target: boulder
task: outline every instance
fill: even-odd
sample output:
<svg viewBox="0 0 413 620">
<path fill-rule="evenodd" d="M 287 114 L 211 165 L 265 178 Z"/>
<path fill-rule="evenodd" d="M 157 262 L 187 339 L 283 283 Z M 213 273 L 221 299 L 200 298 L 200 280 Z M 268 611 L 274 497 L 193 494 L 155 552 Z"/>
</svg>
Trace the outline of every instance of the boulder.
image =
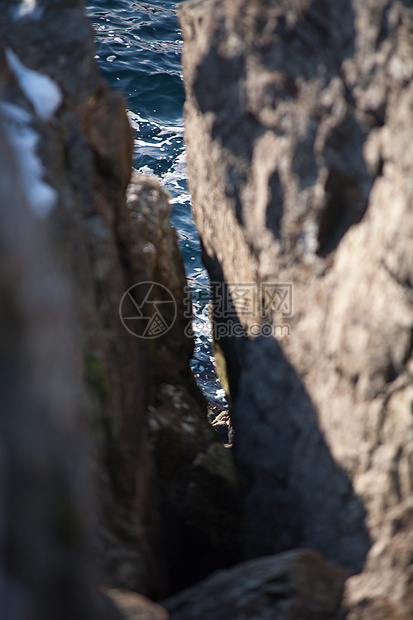
<svg viewBox="0 0 413 620">
<path fill-rule="evenodd" d="M 308 620 L 341 620 L 340 605 L 347 571 L 328 561 L 318 552 L 308 549 L 291 551 L 276 555 L 244 562 L 229 570 L 216 572 L 204 581 L 183 592 L 163 602 L 170 615 L 171 620 L 195 620 L 199 618 L 206 620 L 248 620 L 252 619 L 257 620 L 297 620 L 301 618 Z"/>
<path fill-rule="evenodd" d="M 231 396 L 234 431 L 234 456 L 242 487 L 244 557 L 254 557 L 300 546 L 315 547 L 354 573 L 365 571 L 347 581 L 346 607 L 352 619 L 379 617 L 409 618 L 413 613 L 411 571 L 411 519 L 413 424 L 412 414 L 413 250 L 411 111 L 413 103 L 412 14 L 409 1 L 375 2 L 307 0 L 274 3 L 267 0 L 190 0 L 181 6 L 180 19 L 184 37 L 185 125 L 189 184 L 195 217 L 212 283 L 214 332 L 225 355 Z"/>
</svg>

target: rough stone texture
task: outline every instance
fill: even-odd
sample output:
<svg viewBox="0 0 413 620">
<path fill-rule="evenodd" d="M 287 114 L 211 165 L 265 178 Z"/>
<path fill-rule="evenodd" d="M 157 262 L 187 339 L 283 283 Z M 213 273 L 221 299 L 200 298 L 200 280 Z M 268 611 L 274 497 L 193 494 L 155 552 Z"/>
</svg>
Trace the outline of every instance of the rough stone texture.
<svg viewBox="0 0 413 620">
<path fill-rule="evenodd" d="M 348 580 L 347 604 L 351 618 L 409 618 L 413 615 L 411 559 L 411 496 L 413 484 L 413 357 L 413 225 L 412 198 L 413 15 L 411 1 L 326 2 L 322 0 L 282 2 L 237 0 L 191 0 L 182 5 L 180 16 L 184 39 L 185 118 L 189 185 L 210 278 L 225 286 L 215 291 L 215 331 L 243 327 L 245 337 L 221 336 L 219 340 L 226 357 L 235 433 L 234 451 L 243 491 L 245 556 L 257 556 L 297 546 L 313 546 L 351 570 L 365 572 Z M 273 283 L 293 283 L 293 313 L 275 297 L 253 297 L 253 292 Z M 272 324 L 276 337 L 253 336 L 254 324 Z M 228 294 L 226 318 L 221 316 L 222 290 Z M 235 283 L 251 285 L 242 296 Z"/>
<path fill-rule="evenodd" d="M 226 447 L 232 446 L 234 433 L 231 418 L 230 412 L 219 403 L 213 402 L 208 402 L 208 411 L 207 416 L 209 421 L 218 433 L 223 443 Z"/>
<path fill-rule="evenodd" d="M 91 620 L 97 617 L 93 596 L 95 578 L 91 548 L 92 513 L 94 504 L 90 473 L 87 467 L 87 450 L 81 382 L 81 366 L 76 349 L 76 332 L 69 285 L 56 265 L 56 259 L 41 228 L 31 214 L 20 186 L 19 175 L 13 153 L 0 124 L 0 438 L 0 615 L 8 620 L 67 619 Z"/>
<path fill-rule="evenodd" d="M 99 542 L 104 570 L 111 584 L 138 588 L 147 593 L 165 592 L 166 576 L 161 540 L 155 470 L 150 451 L 145 419 L 145 350 L 122 326 L 118 313 L 119 302 L 126 289 L 135 282 L 135 274 L 128 269 L 124 249 L 119 237 L 119 228 L 130 216 L 125 203 L 125 192 L 130 176 L 133 141 L 122 95 L 111 91 L 99 76 L 93 57 L 93 33 L 80 2 L 68 1 L 63 4 L 46 1 L 39 3 L 39 13 L 16 20 L 13 7 L 7 2 L 1 2 L 0 34 L 3 46 L 11 48 L 25 65 L 52 77 L 63 93 L 63 102 L 50 122 L 40 119 L 20 89 L 14 75 L 4 62 L 2 99 L 20 106 L 32 115 L 32 127 L 40 137 L 38 150 L 45 167 L 45 179 L 58 193 L 58 202 L 45 223 L 75 285 L 76 303 L 81 325 L 82 351 L 85 381 L 89 394 L 88 413 L 101 463 L 95 470 L 101 490 L 102 515 Z"/>
<path fill-rule="evenodd" d="M 75 0 L 39 0 L 34 11 L 18 17 L 20 4 L 0 0 L 0 97 L 2 115 L 8 134 L 26 136 L 25 150 L 29 150 L 28 136 L 37 136 L 37 153 L 43 165 L 43 180 L 56 191 L 57 203 L 42 223 L 73 285 L 77 317 L 77 350 L 83 364 L 84 383 L 89 397 L 83 405 L 92 429 L 94 442 L 93 466 L 101 506 L 97 542 L 104 582 L 113 587 L 125 587 L 154 597 L 165 596 L 178 577 L 174 573 L 174 561 L 185 567 L 185 584 L 199 576 L 192 563 L 199 548 L 181 540 L 189 530 L 200 539 L 209 556 L 206 563 L 211 569 L 221 566 L 227 549 L 234 550 L 227 537 L 236 535 L 235 518 L 236 502 L 229 503 L 236 492 L 231 453 L 223 449 L 206 419 L 206 405 L 188 366 L 194 340 L 183 333 L 190 320 L 184 313 L 185 273 L 175 234 L 169 222 L 170 205 L 166 194 L 155 180 L 135 177 L 125 194 L 130 180 L 133 139 L 122 94 L 111 90 L 100 77 L 95 64 L 92 27 L 84 15 L 83 3 Z M 165 318 L 175 322 L 163 336 L 155 340 L 138 339 L 123 327 L 119 314 L 121 299 L 130 286 L 152 280 L 167 287 L 175 299 L 176 313 Z M 62 93 L 62 103 L 48 119 L 42 117 L 7 60 L 7 49 L 11 49 L 25 66 L 53 79 Z M 177 455 L 180 469 L 179 493 L 166 489 L 162 462 Z M 160 451 L 156 448 L 157 433 L 150 434 L 149 418 L 163 418 L 158 425 L 165 436 L 192 446 L 178 451 L 176 445 L 164 442 Z M 221 468 L 212 486 L 208 463 L 213 458 Z M 192 496 L 209 506 L 204 518 L 194 509 Z M 216 541 L 214 525 L 221 517 L 230 521 L 221 525 L 223 540 Z M 180 518 L 165 529 L 171 510 Z M 35 183 L 27 192 L 29 203 L 35 196 Z M 192 423 L 185 428 L 184 416 L 190 415 Z M 182 554 L 176 558 L 171 555 L 176 546 Z M 12 116 L 28 117 L 26 125 Z M 19 169 L 21 185 L 27 170 Z M 144 311 L 152 312 L 155 308 L 148 303 Z M 179 426 L 168 435 L 178 418 Z M 181 395 L 176 404 L 174 393 Z M 199 474 L 204 466 L 205 476 Z"/>
<path fill-rule="evenodd" d="M 285 620 L 297 620 L 301 618 L 308 620 L 341 620 L 340 606 L 344 583 L 348 573 L 344 569 L 328 561 L 319 553 L 313 550 L 298 550 L 249 561 L 228 570 L 216 572 L 204 581 L 164 602 L 172 620 L 195 620 L 199 618 L 203 620 L 271 620 L 275 618 Z"/>
<path fill-rule="evenodd" d="M 117 607 L 122 613 L 125 620 L 169 620 L 169 613 L 162 607 L 154 603 L 145 597 L 136 593 L 120 589 L 108 589 L 107 594 Z"/>
<path fill-rule="evenodd" d="M 163 284 L 171 291 L 176 302 L 176 318 L 171 328 L 162 338 L 149 341 L 150 353 L 147 359 L 147 417 L 159 481 L 170 584 L 173 591 L 189 585 L 204 577 L 217 567 L 228 566 L 239 558 L 237 539 L 239 520 L 239 489 L 231 451 L 221 446 L 218 436 L 207 421 L 206 402 L 196 385 L 188 363 L 193 347 L 193 340 L 183 336 L 188 331 L 190 321 L 184 312 L 188 300 L 183 296 L 186 280 L 182 256 L 177 243 L 177 236 L 169 221 L 171 205 L 167 194 L 155 179 L 151 179 L 135 174 L 128 189 L 127 205 L 135 225 L 132 230 L 128 222 L 121 229 L 121 237 L 126 242 L 133 231 L 133 241 L 129 238 L 131 267 L 141 281 L 150 280 Z"/>
<path fill-rule="evenodd" d="M 96 444 L 96 470 L 102 507 L 98 541 L 105 582 L 158 596 L 181 583 L 187 584 L 235 558 L 237 493 L 231 453 L 220 446 L 206 419 L 206 405 L 188 366 L 194 340 L 183 335 L 190 320 L 184 313 L 185 273 L 176 235 L 169 222 L 170 208 L 168 197 L 157 181 L 135 175 L 125 195 L 131 172 L 132 136 L 121 94 L 112 92 L 99 76 L 93 58 L 93 40 L 90 26 L 83 14 L 82 3 L 70 2 L 58 5 L 46 0 L 24 18 L 16 19 L 17 6 L 1 5 L 0 30 L 4 47 L 12 49 L 24 64 L 53 78 L 63 93 L 63 102 L 48 123 L 38 117 L 1 54 L 2 82 L 1 101 L 17 105 L 30 114 L 30 124 L 39 136 L 38 150 L 45 168 L 45 180 L 57 191 L 58 202 L 44 223 L 75 284 L 85 382 L 89 392 L 88 413 Z M 165 319 L 173 325 L 163 337 L 148 341 L 135 337 L 124 328 L 119 317 L 120 301 L 129 287 L 144 281 L 156 281 L 169 289 L 175 301 Z M 207 465 L 212 460 L 220 471 L 212 478 Z M 166 469 L 172 459 L 179 473 Z M 201 515 L 195 502 L 203 503 L 205 510 Z M 208 556 L 203 567 L 200 558 L 204 551 Z"/>
</svg>

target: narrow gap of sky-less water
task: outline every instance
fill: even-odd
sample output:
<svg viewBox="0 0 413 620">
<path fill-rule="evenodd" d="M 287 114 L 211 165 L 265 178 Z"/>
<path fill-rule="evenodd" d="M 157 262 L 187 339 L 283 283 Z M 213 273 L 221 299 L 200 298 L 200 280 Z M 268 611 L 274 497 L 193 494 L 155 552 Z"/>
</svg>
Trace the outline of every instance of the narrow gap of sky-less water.
<svg viewBox="0 0 413 620">
<path fill-rule="evenodd" d="M 182 47 L 182 41 L 176 15 L 177 2 L 173 0 L 153 0 L 149 2 L 140 2 L 133 0 L 95 0 L 87 3 L 87 11 L 96 32 L 96 56 L 102 72 L 114 88 L 122 89 L 127 99 L 130 121 L 135 133 L 134 167 L 140 172 L 160 177 L 162 183 L 170 193 L 173 207 L 171 219 L 178 233 L 180 246 L 184 259 L 189 284 L 193 293 L 194 327 L 196 346 L 191 365 L 197 380 L 209 401 L 215 401 L 226 407 L 224 392 L 217 380 L 214 368 L 208 312 L 209 290 L 209 280 L 201 259 L 200 244 L 191 213 L 190 198 L 187 190 L 182 111 L 184 96 L 180 58 Z"/>
</svg>

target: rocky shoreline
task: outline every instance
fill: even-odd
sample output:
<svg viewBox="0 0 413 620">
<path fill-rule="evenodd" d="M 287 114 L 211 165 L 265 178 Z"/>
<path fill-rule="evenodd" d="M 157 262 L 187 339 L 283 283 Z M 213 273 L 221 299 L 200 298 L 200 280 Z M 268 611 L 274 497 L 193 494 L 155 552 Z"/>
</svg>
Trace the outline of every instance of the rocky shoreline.
<svg viewBox="0 0 413 620">
<path fill-rule="evenodd" d="M 0 0 L 0 368 L 0 607 L 7 620 L 50 619 L 252 619 L 408 620 L 412 617 L 413 489 L 413 246 L 411 116 L 413 101 L 413 16 L 408 2 L 400 0 L 275 3 L 265 0 L 187 0 L 179 11 L 184 40 L 185 126 L 189 184 L 206 267 L 213 283 L 213 321 L 225 362 L 230 413 L 205 400 L 188 366 L 194 345 L 184 304 L 185 271 L 170 217 L 169 197 L 156 180 L 132 173 L 133 139 L 122 94 L 112 91 L 99 74 L 94 58 L 93 33 L 81 0 L 11 3 Z M 124 298 L 162 333 L 158 339 L 136 337 L 119 312 Z M 147 283 L 157 283 L 159 299 L 138 292 Z M 167 289 L 175 302 L 161 297 Z"/>
</svg>

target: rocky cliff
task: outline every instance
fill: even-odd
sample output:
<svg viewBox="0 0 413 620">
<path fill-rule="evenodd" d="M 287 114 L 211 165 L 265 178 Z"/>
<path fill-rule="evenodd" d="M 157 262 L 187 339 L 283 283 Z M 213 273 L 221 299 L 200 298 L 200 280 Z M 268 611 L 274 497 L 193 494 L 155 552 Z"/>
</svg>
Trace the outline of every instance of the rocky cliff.
<svg viewBox="0 0 413 620">
<path fill-rule="evenodd" d="M 413 611 L 411 560 L 413 551 L 412 499 L 413 403 L 413 226 L 412 197 L 413 15 L 410 1 L 370 2 L 309 0 L 273 3 L 268 0 L 190 0 L 181 6 L 180 17 L 184 37 L 185 125 L 189 181 L 194 213 L 212 283 L 215 336 L 225 355 L 232 402 L 235 461 L 242 483 L 244 557 L 249 558 L 299 547 L 315 547 L 354 573 L 346 584 L 345 605 L 350 619 L 411 618 Z"/>
<path fill-rule="evenodd" d="M 57 603 L 29 617 L 93 617 L 94 601 L 87 607 L 77 600 L 72 576 L 81 583 L 89 556 L 97 578 L 84 578 L 85 593 L 98 578 L 110 588 L 128 588 L 155 598 L 205 575 L 211 569 L 233 562 L 237 519 L 237 483 L 231 456 L 206 420 L 206 404 L 188 366 L 194 342 L 184 334 L 189 321 L 184 304 L 185 274 L 176 235 L 169 221 L 170 206 L 167 194 L 155 180 L 137 176 L 131 179 L 133 138 L 121 92 L 113 92 L 101 78 L 95 63 L 93 33 L 79 0 L 12 3 L 4 0 L 0 2 L 0 118 L 6 146 L 2 152 L 2 227 L 10 240 L 16 234 L 16 256 L 27 272 L 26 283 L 33 274 L 26 301 L 35 311 L 20 324 L 20 306 L 16 315 L 18 338 L 24 339 L 26 320 L 29 345 L 37 348 L 42 363 L 31 360 L 29 366 L 21 350 L 12 344 L 13 305 L 8 304 L 8 288 L 15 277 L 14 263 L 6 254 L 0 268 L 6 293 L 1 302 L 5 320 L 3 353 L 39 375 L 43 398 L 50 401 L 50 419 L 37 419 L 37 400 L 22 388 L 22 373 L 16 382 L 3 374 L 4 387 L 23 405 L 20 421 L 18 405 L 1 400 L 1 423 L 10 424 L 10 454 L 17 445 L 26 468 L 31 468 L 31 452 L 44 451 L 44 468 L 41 463 L 31 492 L 39 496 L 26 498 L 23 483 L 18 479 L 13 493 L 21 500 L 1 506 L 1 522 L 14 520 L 20 547 L 17 555 L 4 544 L 0 554 L 0 593 L 8 593 L 15 579 L 23 597 L 27 591 L 34 600 L 48 594 L 48 578 L 55 587 L 67 575 L 67 584 L 53 593 Z M 53 509 L 62 519 L 65 536 L 77 536 L 77 514 L 81 533 L 85 521 L 84 557 L 70 538 L 66 557 L 55 540 Z M 127 317 L 139 307 L 161 333 L 159 339 L 145 338 L 128 328 Z M 82 468 L 96 501 L 73 500 L 65 484 L 77 491 L 78 474 Z M 50 268 L 28 233 L 31 220 L 44 237 Z M 60 326 L 57 315 L 65 306 L 73 324 Z M 65 609 L 67 589 L 74 588 L 74 607 Z M 89 442 L 80 459 L 75 455 L 89 433 Z M 72 348 L 80 376 L 70 370 Z M 44 546 L 44 570 L 35 563 Z M 32 510 L 34 518 L 26 533 L 21 532 Z M 139 288 L 145 282 L 156 282 L 157 290 Z M 170 300 L 160 319 L 157 304 Z M 29 433 L 38 422 L 41 440 Z M 41 277 L 36 281 L 37 257 L 42 263 Z M 42 528 L 51 535 L 32 541 Z M 75 421 L 66 427 L 61 418 L 71 415 Z M 7 618 L 29 618 L 11 610 Z M 31 218 L 17 206 L 22 199 Z M 55 466 L 57 480 L 47 478 Z M 12 486 L 13 470 L 4 478 Z M 28 585 L 33 574 L 37 576 L 31 591 Z M 42 315 L 41 309 L 51 303 L 53 307 Z M 32 558 L 31 545 L 40 545 Z M 8 159 L 13 172 L 8 182 Z M 13 286 L 20 291 L 18 278 Z M 7 211 L 14 211 L 8 222 Z"/>
<path fill-rule="evenodd" d="M 185 110 L 189 181 L 196 218 L 212 283 L 215 344 L 225 353 L 235 435 L 235 472 L 230 455 L 206 421 L 206 405 L 187 365 L 193 346 L 184 312 L 184 269 L 169 215 L 168 196 L 156 181 L 131 174 L 132 136 L 122 95 L 111 91 L 94 64 L 93 34 L 79 0 L 0 3 L 0 431 L 0 608 L 9 620 L 33 618 L 119 618 L 117 611 L 95 593 L 99 580 L 125 615 L 167 618 L 168 612 L 122 587 L 157 598 L 206 576 L 212 569 L 245 561 L 164 602 L 172 618 L 329 618 L 406 620 L 412 616 L 413 484 L 413 292 L 413 250 L 411 112 L 413 105 L 412 12 L 406 0 L 328 3 L 323 0 L 272 3 L 268 0 L 188 0 L 180 11 L 186 50 L 183 57 L 187 99 Z M 144 308 L 156 338 L 142 338 L 128 320 L 135 310 Z M 237 476 L 241 483 L 242 523 L 239 535 Z M 143 284 L 156 282 L 157 296 Z"/>
<path fill-rule="evenodd" d="M 81 370 L 75 344 L 76 336 L 74 317 L 70 307 L 70 286 L 55 263 L 53 252 L 41 228 L 32 215 L 21 187 L 19 171 L 4 129 L 0 127 L 0 391 L 0 481 L 0 587 L 1 617 L 19 620 L 34 618 L 96 618 L 93 590 L 95 583 L 93 556 L 90 544 L 93 512 L 95 505 L 92 482 L 87 467 L 87 444 L 85 440 L 84 411 L 81 395 Z"/>
</svg>

